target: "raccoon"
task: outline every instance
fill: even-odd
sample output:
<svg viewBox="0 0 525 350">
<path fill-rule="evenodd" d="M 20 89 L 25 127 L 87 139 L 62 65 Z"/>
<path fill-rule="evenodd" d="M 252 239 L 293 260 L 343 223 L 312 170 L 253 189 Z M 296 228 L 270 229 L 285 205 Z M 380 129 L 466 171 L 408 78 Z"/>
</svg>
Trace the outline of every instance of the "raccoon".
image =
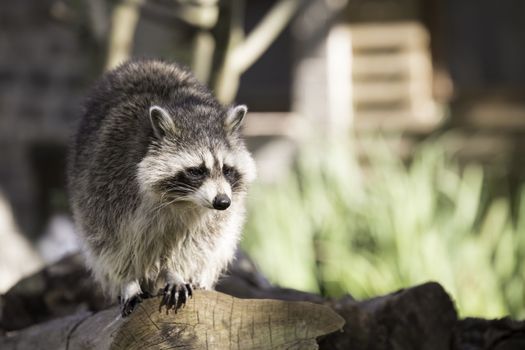
<svg viewBox="0 0 525 350">
<path fill-rule="evenodd" d="M 108 295 L 121 301 L 123 317 L 129 315 L 143 297 L 161 292 L 163 296 L 160 308 L 176 309 L 185 303 L 194 288 L 211 289 L 232 258 L 239 239 L 245 215 L 244 201 L 248 185 L 255 177 L 255 164 L 241 137 L 241 128 L 248 108 L 243 105 L 225 107 L 186 69 L 177 64 L 154 60 L 136 60 L 128 62 L 105 74 L 95 85 L 86 101 L 82 118 L 72 146 L 68 162 L 68 184 L 73 215 L 78 232 L 82 238 L 87 264 Z"/>
</svg>

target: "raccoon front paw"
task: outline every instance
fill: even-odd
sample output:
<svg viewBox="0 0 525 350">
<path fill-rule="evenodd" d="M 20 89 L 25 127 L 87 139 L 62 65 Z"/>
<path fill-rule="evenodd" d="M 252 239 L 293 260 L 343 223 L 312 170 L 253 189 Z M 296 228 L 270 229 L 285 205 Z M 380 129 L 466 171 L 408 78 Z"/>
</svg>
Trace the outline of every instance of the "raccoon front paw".
<svg viewBox="0 0 525 350">
<path fill-rule="evenodd" d="M 121 313 L 122 317 L 126 317 L 130 315 L 133 311 L 142 301 L 142 300 L 152 296 L 147 292 L 143 292 L 137 279 L 121 285 L 121 296 L 119 296 L 119 301 L 122 307 Z"/>
<path fill-rule="evenodd" d="M 185 305 L 188 299 L 192 297 L 193 291 L 193 286 L 189 283 L 167 283 L 165 287 L 162 292 L 163 297 L 159 307 L 159 313 L 163 307 L 161 306 L 166 306 L 166 312 L 167 314 L 171 308 L 176 312 L 183 306 Z"/>
<path fill-rule="evenodd" d="M 135 309 L 143 300 L 143 297 L 139 294 L 137 294 L 125 300 L 123 300 L 121 313 L 122 317 L 126 317 L 130 315 Z"/>
</svg>

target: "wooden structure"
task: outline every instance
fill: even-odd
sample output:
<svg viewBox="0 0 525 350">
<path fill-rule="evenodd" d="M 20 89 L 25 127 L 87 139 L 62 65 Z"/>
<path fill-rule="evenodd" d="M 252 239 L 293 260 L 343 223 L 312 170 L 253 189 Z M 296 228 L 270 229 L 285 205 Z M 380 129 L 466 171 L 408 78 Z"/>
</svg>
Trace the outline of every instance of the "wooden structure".
<svg viewBox="0 0 525 350">
<path fill-rule="evenodd" d="M 344 118 L 344 112 L 352 127 L 358 130 L 366 130 L 383 129 L 397 131 L 431 131 L 440 122 L 441 116 L 432 97 L 432 67 L 430 58 L 428 33 L 421 23 L 413 22 L 396 22 L 394 23 L 380 23 L 341 25 L 337 26 L 330 31 L 327 41 L 327 64 L 330 113 L 333 119 Z"/>
</svg>

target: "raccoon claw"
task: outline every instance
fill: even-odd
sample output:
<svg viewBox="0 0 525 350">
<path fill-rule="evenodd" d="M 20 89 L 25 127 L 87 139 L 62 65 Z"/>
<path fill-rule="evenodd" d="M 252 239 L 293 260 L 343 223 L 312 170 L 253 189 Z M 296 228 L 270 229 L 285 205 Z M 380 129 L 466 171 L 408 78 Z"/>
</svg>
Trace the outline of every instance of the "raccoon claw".
<svg viewBox="0 0 525 350">
<path fill-rule="evenodd" d="M 171 308 L 176 312 L 185 305 L 189 298 L 191 298 L 193 293 L 193 287 L 189 284 L 182 283 L 178 284 L 173 284 L 167 283 L 162 293 L 163 296 L 159 308 L 160 313 L 162 306 L 166 306 L 166 312 L 167 314 Z"/>
<path fill-rule="evenodd" d="M 121 310 L 122 317 L 126 317 L 130 315 L 141 302 L 142 302 L 143 298 L 141 295 L 136 295 L 124 301 L 122 305 L 122 312 Z"/>
</svg>

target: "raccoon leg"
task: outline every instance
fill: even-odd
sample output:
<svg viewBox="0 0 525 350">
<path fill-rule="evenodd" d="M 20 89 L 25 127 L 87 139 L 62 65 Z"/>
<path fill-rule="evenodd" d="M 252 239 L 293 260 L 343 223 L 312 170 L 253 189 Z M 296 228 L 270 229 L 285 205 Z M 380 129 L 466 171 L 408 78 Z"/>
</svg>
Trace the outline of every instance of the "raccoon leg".
<svg viewBox="0 0 525 350">
<path fill-rule="evenodd" d="M 161 302 L 159 306 L 159 313 L 163 307 L 161 306 L 166 306 L 166 312 L 168 313 L 170 309 L 173 309 L 175 312 L 183 306 L 184 306 L 188 299 L 192 297 L 193 291 L 193 287 L 191 283 L 187 283 L 177 276 L 170 273 L 165 286 L 161 293 L 163 297 Z"/>
<path fill-rule="evenodd" d="M 126 317 L 130 315 L 133 311 L 143 299 L 143 294 L 138 281 L 134 279 L 134 281 L 124 284 L 121 288 L 121 299 L 120 297 L 122 307 L 121 311 L 122 317 Z"/>
</svg>

